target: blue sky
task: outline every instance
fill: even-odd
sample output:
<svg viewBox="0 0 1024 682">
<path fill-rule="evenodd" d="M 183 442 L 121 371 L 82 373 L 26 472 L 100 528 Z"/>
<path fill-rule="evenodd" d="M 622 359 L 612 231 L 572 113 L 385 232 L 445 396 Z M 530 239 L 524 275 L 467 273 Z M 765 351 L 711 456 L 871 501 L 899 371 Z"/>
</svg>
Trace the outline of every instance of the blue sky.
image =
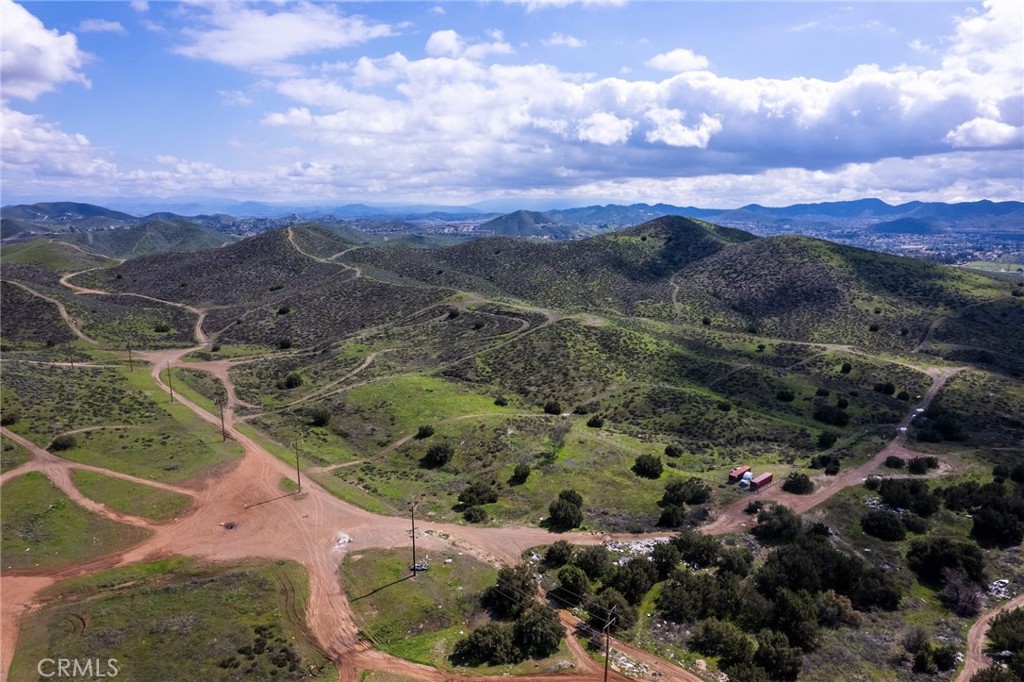
<svg viewBox="0 0 1024 682">
<path fill-rule="evenodd" d="M 343 202 L 464 204 L 495 198 L 569 203 L 640 202 L 729 207 L 755 202 L 772 205 L 876 196 L 891 202 L 1024 199 L 1024 4 L 1011 0 L 976 3 L 800 2 L 329 2 L 1 2 L 3 39 L 3 202 L 112 197 L 210 197 L 326 205 Z"/>
</svg>

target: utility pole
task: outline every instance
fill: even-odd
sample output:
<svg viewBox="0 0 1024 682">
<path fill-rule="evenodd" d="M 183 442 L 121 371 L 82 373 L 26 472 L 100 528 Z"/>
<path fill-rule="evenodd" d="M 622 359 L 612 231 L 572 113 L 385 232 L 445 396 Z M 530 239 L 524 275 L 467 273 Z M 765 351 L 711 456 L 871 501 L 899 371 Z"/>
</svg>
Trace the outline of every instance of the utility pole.
<svg viewBox="0 0 1024 682">
<path fill-rule="evenodd" d="M 301 492 L 301 474 L 299 464 L 299 443 L 297 439 L 294 443 L 296 465 L 297 483 L 298 487 L 297 492 Z"/>
<path fill-rule="evenodd" d="M 129 363 L 130 372 L 133 372 L 133 364 L 132 351 L 130 343 L 127 346 L 128 359 Z"/>
<path fill-rule="evenodd" d="M 226 432 L 224 418 L 223 405 L 223 401 L 218 400 L 217 403 L 219 410 L 221 424 L 222 430 L 222 441 L 226 441 Z"/>
<path fill-rule="evenodd" d="M 412 578 L 416 577 L 417 570 L 416 569 L 417 565 L 416 554 L 416 538 L 415 515 L 415 510 L 418 503 L 418 500 L 412 503 L 411 508 L 411 526 L 412 548 Z"/>
<path fill-rule="evenodd" d="M 72 347 L 70 339 L 67 342 L 68 356 L 69 362 L 72 369 L 74 368 L 74 359 Z"/>
<path fill-rule="evenodd" d="M 604 682 L 607 682 L 608 678 L 610 658 L 610 626 L 615 622 L 616 618 L 614 615 L 615 610 L 615 606 L 613 605 L 609 612 L 604 629 L 606 642 L 605 653 L 604 676 Z"/>
<path fill-rule="evenodd" d="M 168 376 L 168 384 L 170 395 L 170 400 L 173 404 L 174 400 L 173 386 L 172 377 L 172 373 L 171 368 L 168 361 L 166 364 L 166 368 Z"/>
</svg>

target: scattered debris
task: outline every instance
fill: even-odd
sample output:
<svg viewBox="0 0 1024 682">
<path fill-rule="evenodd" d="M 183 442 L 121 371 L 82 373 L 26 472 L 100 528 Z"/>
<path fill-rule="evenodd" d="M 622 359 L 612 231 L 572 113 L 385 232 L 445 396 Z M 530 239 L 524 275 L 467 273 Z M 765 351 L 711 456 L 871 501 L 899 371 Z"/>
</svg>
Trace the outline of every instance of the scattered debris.
<svg viewBox="0 0 1024 682">
<path fill-rule="evenodd" d="M 1009 579 L 998 579 L 989 584 L 987 589 L 988 595 L 997 599 L 1007 599 L 1011 596 L 1008 589 L 1009 583 Z"/>
<path fill-rule="evenodd" d="M 236 528 L 237 524 L 233 521 L 229 521 L 227 522 L 221 522 L 219 525 L 223 527 L 224 529 L 229 530 Z"/>
<path fill-rule="evenodd" d="M 623 564 L 630 558 L 636 556 L 649 556 L 657 545 L 670 542 L 670 537 L 655 537 L 625 542 L 613 541 L 607 541 L 603 543 L 610 551 L 624 554 L 624 556 L 616 560 L 616 564 Z"/>
</svg>

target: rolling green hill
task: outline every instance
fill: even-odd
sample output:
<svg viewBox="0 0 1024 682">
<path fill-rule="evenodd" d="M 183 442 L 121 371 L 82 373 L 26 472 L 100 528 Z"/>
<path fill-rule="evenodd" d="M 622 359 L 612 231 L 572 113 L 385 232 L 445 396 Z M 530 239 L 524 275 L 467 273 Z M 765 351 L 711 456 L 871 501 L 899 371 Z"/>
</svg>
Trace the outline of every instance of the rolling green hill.
<svg viewBox="0 0 1024 682">
<path fill-rule="evenodd" d="M 184 220 L 151 220 L 136 226 L 114 230 L 97 230 L 71 234 L 57 238 L 117 258 L 130 258 L 157 253 L 194 251 L 216 248 L 234 241 L 234 237 L 195 224 Z"/>
<path fill-rule="evenodd" d="M 45 239 L 37 239 L 32 241 L 7 245 L 0 250 L 0 261 L 4 264 L 17 264 L 32 265 L 60 272 L 71 272 L 113 264 L 111 259 L 92 250 L 60 241 Z"/>
</svg>

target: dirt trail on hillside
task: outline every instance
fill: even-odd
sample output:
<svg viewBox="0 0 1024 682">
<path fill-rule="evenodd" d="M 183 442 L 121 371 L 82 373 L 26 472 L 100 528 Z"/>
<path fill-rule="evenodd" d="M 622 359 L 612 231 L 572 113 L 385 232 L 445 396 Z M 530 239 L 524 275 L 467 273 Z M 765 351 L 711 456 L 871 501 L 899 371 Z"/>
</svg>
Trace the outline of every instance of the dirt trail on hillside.
<svg viewBox="0 0 1024 682">
<path fill-rule="evenodd" d="M 98 342 L 85 334 L 78 326 L 76 320 L 71 316 L 62 302 L 56 299 L 47 296 L 36 291 L 28 286 L 16 281 L 4 279 L 2 281 L 6 282 L 23 290 L 30 294 L 50 303 L 56 306 L 61 317 L 73 333 L 80 339 L 94 345 L 98 345 Z"/>
<path fill-rule="evenodd" d="M 315 256 L 306 252 L 299 247 L 294 238 L 294 232 L 292 227 L 287 227 L 287 236 L 288 240 L 294 249 L 300 254 L 320 263 L 328 263 L 340 266 L 354 272 L 355 279 L 364 277 L 362 269 L 358 266 L 355 266 L 333 260 L 343 254 L 360 247 L 353 247 L 344 251 L 335 254 L 326 259 Z"/>
<path fill-rule="evenodd" d="M 197 342 L 203 344 L 209 343 L 209 339 L 202 328 L 208 309 L 195 307 L 188 304 L 156 298 L 151 296 L 129 292 L 111 292 L 102 290 L 85 288 L 72 283 L 70 279 L 78 275 L 96 270 L 101 268 L 90 268 L 90 269 L 69 273 L 61 277 L 60 284 L 70 289 L 77 295 L 131 296 L 183 309 L 197 316 L 194 328 L 194 337 Z"/>
<path fill-rule="evenodd" d="M 975 673 L 988 666 L 991 662 L 984 651 L 987 633 L 994 618 L 1001 613 L 1018 608 L 1024 607 L 1024 593 L 982 614 L 969 630 L 967 641 L 967 650 L 964 665 L 956 679 L 956 682 L 968 682 Z"/>
</svg>

